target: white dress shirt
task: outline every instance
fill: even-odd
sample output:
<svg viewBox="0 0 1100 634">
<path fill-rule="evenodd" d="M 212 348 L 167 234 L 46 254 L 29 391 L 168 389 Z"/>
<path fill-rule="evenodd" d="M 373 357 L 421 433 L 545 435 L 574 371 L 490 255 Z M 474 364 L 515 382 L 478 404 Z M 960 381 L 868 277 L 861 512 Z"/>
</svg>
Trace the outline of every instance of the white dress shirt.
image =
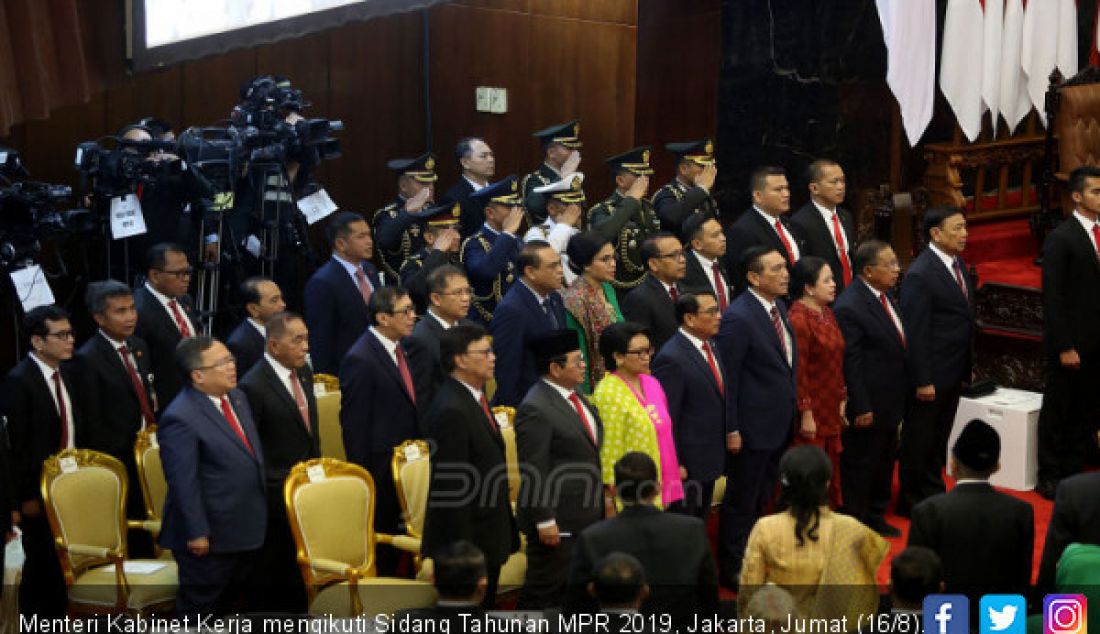
<svg viewBox="0 0 1100 634">
<path fill-rule="evenodd" d="M 905 332 L 903 324 L 893 305 L 893 303 L 887 300 L 886 305 L 888 308 L 888 312 L 890 317 L 898 331 L 904 335 Z M 883 293 L 866 283 L 866 281 L 861 278 L 861 282 L 865 284 L 874 296 L 881 305 Z"/>
<path fill-rule="evenodd" d="M 169 304 L 173 299 L 166 296 L 155 289 L 148 281 L 145 285 L 146 289 L 159 301 L 168 315 L 172 323 L 179 329 L 179 325 Z M 190 332 L 193 336 L 197 333 L 185 310 L 178 300 L 175 300 L 177 305 L 178 312 L 185 323 L 187 323 Z"/>
<path fill-rule="evenodd" d="M 297 374 L 294 370 L 290 369 L 283 365 L 269 353 L 265 351 L 264 357 L 271 366 L 285 389 L 292 400 L 295 400 L 293 387 L 291 383 L 292 380 L 298 380 Z M 299 381 L 299 386 L 301 389 L 301 384 Z"/>
<path fill-rule="evenodd" d="M 782 326 L 787 365 L 793 365 L 793 338 L 785 322 L 782 318 L 782 314 L 780 312 L 780 322 Z M 749 292 L 759 301 L 766 311 L 769 321 L 772 319 L 771 312 L 773 308 L 778 310 L 775 302 L 769 302 L 763 298 L 753 289 L 749 288 Z"/>
<path fill-rule="evenodd" d="M 75 448 L 75 429 L 72 408 L 72 400 L 63 377 L 59 375 L 61 390 L 64 402 L 64 417 L 67 429 L 66 436 L 68 443 L 65 448 Z M 53 377 L 56 371 L 59 374 L 60 370 L 51 367 L 40 359 L 33 351 L 29 356 L 33 359 L 41 371 L 46 382 L 50 394 L 60 417 L 61 413 L 61 405 L 58 401 Z"/>
<path fill-rule="evenodd" d="M 717 295 L 719 291 L 714 282 L 713 267 L 716 261 L 708 258 L 696 251 L 692 250 L 692 253 L 701 266 L 712 289 Z M 728 282 L 719 269 L 719 276 L 726 287 L 723 291 L 726 297 L 728 303 L 730 294 Z"/>
<path fill-rule="evenodd" d="M 444 330 L 448 330 L 456 324 L 449 323 L 435 313 L 433 307 L 428 307 L 427 314 L 441 325 Z"/>
<path fill-rule="evenodd" d="M 368 329 L 379 341 L 387 352 L 389 356 L 396 366 L 398 365 L 396 350 L 399 342 L 392 341 L 381 333 L 373 326 Z"/>
<path fill-rule="evenodd" d="M 838 256 L 842 247 L 846 253 L 849 248 L 848 239 L 836 210 L 829 210 L 811 199 L 813 204 L 821 214 L 829 230 L 829 233 L 833 238 L 834 245 L 837 246 Z M 841 238 L 841 245 L 836 245 L 835 240 L 834 217 L 841 228 L 840 232 Z"/>
<path fill-rule="evenodd" d="M 771 216 L 758 207 L 754 206 L 754 208 L 774 231 L 785 236 L 791 250 L 791 255 L 794 261 L 798 261 L 801 256 L 798 245 L 794 237 L 780 221 L 780 229 L 776 229 L 776 222 L 780 218 Z"/>
<path fill-rule="evenodd" d="M 266 341 L 266 326 L 263 324 L 250 317 L 249 316 L 248 321 L 258 332 Z"/>
</svg>

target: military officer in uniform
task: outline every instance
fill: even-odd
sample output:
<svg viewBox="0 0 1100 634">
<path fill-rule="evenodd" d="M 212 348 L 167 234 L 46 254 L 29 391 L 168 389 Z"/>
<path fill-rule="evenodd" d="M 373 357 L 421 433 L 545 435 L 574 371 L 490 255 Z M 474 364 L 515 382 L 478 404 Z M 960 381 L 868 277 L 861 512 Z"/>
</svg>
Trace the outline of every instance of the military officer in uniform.
<svg viewBox="0 0 1100 634">
<path fill-rule="evenodd" d="M 459 226 L 461 214 L 461 204 L 456 202 L 432 207 L 416 214 L 420 223 L 424 246 L 405 260 L 400 270 L 401 285 L 408 291 L 419 315 L 425 314 L 429 303 L 429 295 L 427 278 L 430 273 L 441 266 L 449 264 L 458 264 L 461 241 Z"/>
<path fill-rule="evenodd" d="M 652 202 L 664 230 L 680 237 L 684 221 L 693 213 L 706 213 L 713 217 L 718 218 L 718 207 L 711 193 L 717 174 L 713 140 L 707 138 L 697 141 L 670 143 L 666 144 L 666 149 L 678 156 L 676 179 L 660 188 L 652 197 Z"/>
<path fill-rule="evenodd" d="M 434 171 L 435 163 L 434 153 L 427 153 L 412 159 L 395 159 L 388 162 L 387 167 L 398 172 L 398 196 L 395 201 L 374 213 L 372 221 L 374 235 L 380 256 L 379 263 L 387 278 L 397 280 L 403 263 L 411 254 L 419 251 L 424 246 L 424 242 L 416 215 L 433 203 L 434 184 L 438 177 Z"/>
<path fill-rule="evenodd" d="M 569 240 L 580 231 L 578 226 L 586 201 L 586 196 L 582 186 L 585 174 L 577 172 L 570 177 L 545 186 L 536 188 L 535 192 L 546 197 L 547 218 L 544 222 L 529 229 L 524 238 L 525 242 L 536 240 L 548 242 L 562 258 L 565 286 L 571 285 L 577 275 L 569 268 L 566 250 Z"/>
<path fill-rule="evenodd" d="M 547 219 L 546 197 L 533 190 L 566 179 L 576 172 L 581 159 L 580 152 L 582 145 L 580 138 L 580 123 L 575 120 L 569 122 L 549 127 L 534 133 L 533 136 L 540 139 L 544 154 L 544 163 L 534 172 L 527 175 L 522 179 L 521 186 L 529 227 L 536 227 Z"/>
<path fill-rule="evenodd" d="M 617 258 L 616 279 L 611 282 L 621 296 L 641 283 L 646 276 L 646 263 L 641 260 L 639 251 L 643 242 L 647 237 L 660 231 L 660 222 L 652 204 L 645 198 L 649 184 L 649 176 L 654 173 L 649 164 L 651 148 L 645 145 L 606 159 L 615 179 L 616 190 L 610 197 L 588 210 L 589 228 L 613 243 Z"/>
<path fill-rule="evenodd" d="M 523 205 L 517 179 L 513 174 L 504 179 L 472 193 L 470 197 L 473 202 L 483 205 L 485 221 L 481 228 L 463 242 L 461 250 L 461 261 L 467 272 L 474 295 L 471 302 L 470 319 L 488 326 L 496 306 L 516 278 L 515 261 L 522 245 L 518 232 L 524 219 Z"/>
</svg>

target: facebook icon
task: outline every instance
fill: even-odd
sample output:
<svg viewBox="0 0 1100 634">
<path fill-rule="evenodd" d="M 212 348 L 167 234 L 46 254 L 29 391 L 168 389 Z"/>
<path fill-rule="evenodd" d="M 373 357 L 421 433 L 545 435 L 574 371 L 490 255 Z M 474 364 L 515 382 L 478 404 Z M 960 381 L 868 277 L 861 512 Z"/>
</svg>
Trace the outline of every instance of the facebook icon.
<svg viewBox="0 0 1100 634">
<path fill-rule="evenodd" d="M 969 628 L 969 607 L 968 598 L 963 595 L 927 595 L 923 602 L 923 628 L 924 634 L 968 634 Z"/>
</svg>

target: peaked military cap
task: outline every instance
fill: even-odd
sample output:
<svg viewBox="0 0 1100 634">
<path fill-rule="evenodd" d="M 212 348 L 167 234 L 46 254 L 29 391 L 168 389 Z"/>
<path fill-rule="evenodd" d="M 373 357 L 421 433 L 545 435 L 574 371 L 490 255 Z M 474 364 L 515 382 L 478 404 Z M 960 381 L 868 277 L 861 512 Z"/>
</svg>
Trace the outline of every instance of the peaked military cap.
<svg viewBox="0 0 1100 634">
<path fill-rule="evenodd" d="M 510 175 L 503 180 L 493 183 L 470 194 L 470 198 L 484 205 L 494 203 L 512 206 L 522 206 L 522 196 L 518 186 L 518 180 L 515 175 Z"/>
<path fill-rule="evenodd" d="M 445 228 L 459 224 L 461 213 L 461 204 L 446 202 L 445 203 L 428 207 L 418 212 L 409 213 L 421 223 L 433 228 Z"/>
<path fill-rule="evenodd" d="M 697 141 L 670 143 L 665 145 L 666 149 L 675 154 L 682 160 L 690 161 L 702 166 L 707 166 L 715 163 L 713 139 L 705 138 Z"/>
<path fill-rule="evenodd" d="M 577 172 L 570 176 L 550 184 L 535 188 L 534 193 L 545 195 L 565 203 L 583 203 L 586 199 L 582 186 L 584 179 L 584 173 Z"/>
<path fill-rule="evenodd" d="M 638 176 L 650 175 L 654 173 L 649 163 L 651 151 L 650 146 L 641 146 L 615 156 L 606 159 L 606 163 L 611 167 L 613 173 L 617 173 L 624 170 Z"/>
<path fill-rule="evenodd" d="M 439 178 L 433 170 L 436 164 L 435 155 L 429 152 L 418 157 L 409 159 L 403 158 L 390 160 L 387 164 L 388 168 L 395 171 L 401 172 L 412 177 L 416 180 L 423 183 L 430 183 L 434 182 Z"/>
<path fill-rule="evenodd" d="M 544 148 L 552 143 L 558 143 L 568 148 L 575 149 L 581 148 L 583 144 L 580 139 L 580 124 L 578 120 L 573 120 L 566 123 L 555 125 L 533 133 L 533 136 L 540 139 Z"/>
</svg>

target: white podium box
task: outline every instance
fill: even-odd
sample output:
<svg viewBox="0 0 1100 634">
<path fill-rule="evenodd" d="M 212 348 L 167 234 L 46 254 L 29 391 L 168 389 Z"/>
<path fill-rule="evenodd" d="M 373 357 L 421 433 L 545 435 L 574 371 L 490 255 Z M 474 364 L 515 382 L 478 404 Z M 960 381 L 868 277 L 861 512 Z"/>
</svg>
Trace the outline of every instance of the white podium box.
<svg viewBox="0 0 1100 634">
<path fill-rule="evenodd" d="M 1006 388 L 998 388 L 994 393 L 977 399 L 962 397 L 960 401 L 949 438 L 947 459 L 950 464 L 952 446 L 965 424 L 975 418 L 985 421 L 998 432 L 1001 442 L 1000 470 L 991 477 L 990 482 L 995 486 L 1018 490 L 1032 490 L 1037 481 L 1038 420 L 1043 394 Z"/>
</svg>

